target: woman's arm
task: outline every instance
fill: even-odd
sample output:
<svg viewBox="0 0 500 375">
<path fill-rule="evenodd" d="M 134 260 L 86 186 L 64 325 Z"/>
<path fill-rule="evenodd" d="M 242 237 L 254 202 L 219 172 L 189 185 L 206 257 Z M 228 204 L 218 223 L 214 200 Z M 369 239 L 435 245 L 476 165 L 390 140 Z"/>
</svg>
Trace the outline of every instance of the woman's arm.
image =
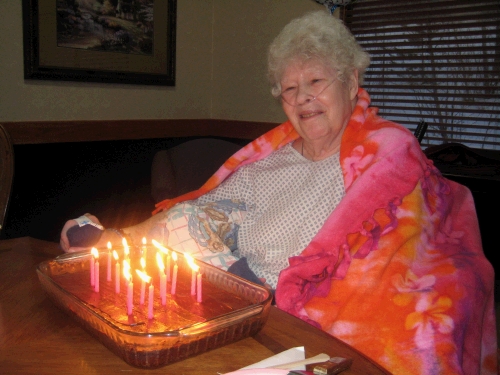
<svg viewBox="0 0 500 375">
<path fill-rule="evenodd" d="M 107 228 L 109 229 L 104 228 L 98 242 L 92 245 L 91 246 L 98 247 L 106 247 L 108 242 L 115 244 L 120 244 L 122 240 L 122 236 L 120 232 L 124 233 L 128 240 L 137 245 L 140 245 L 143 237 L 149 238 L 151 233 L 157 228 L 162 226 L 161 222 L 164 220 L 167 212 L 162 211 L 139 224 L 118 230 Z M 90 246 L 75 246 L 71 246 L 70 242 L 71 234 L 68 238 L 68 231 L 73 228 L 79 225 L 77 219 L 73 219 L 67 221 L 63 227 L 60 238 L 60 245 L 63 251 L 68 252 L 74 252 L 88 249 Z M 85 216 L 94 223 L 101 224 L 98 218 L 92 214 L 86 213 Z"/>
</svg>

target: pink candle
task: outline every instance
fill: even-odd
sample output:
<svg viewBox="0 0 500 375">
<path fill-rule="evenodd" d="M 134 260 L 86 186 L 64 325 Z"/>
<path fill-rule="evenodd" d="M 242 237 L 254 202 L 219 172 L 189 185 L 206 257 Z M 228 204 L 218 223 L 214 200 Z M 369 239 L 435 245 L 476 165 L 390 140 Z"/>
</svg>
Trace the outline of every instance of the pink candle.
<svg viewBox="0 0 500 375">
<path fill-rule="evenodd" d="M 127 287 L 127 313 L 128 315 L 132 315 L 133 305 L 133 286 L 132 277 L 130 273 L 130 265 L 128 261 L 129 260 L 124 260 L 123 263 L 123 274 L 125 278 L 128 282 Z"/>
<path fill-rule="evenodd" d="M 171 281 L 170 265 L 171 259 L 170 254 L 167 254 L 166 265 L 166 275 L 167 281 Z"/>
<path fill-rule="evenodd" d="M 149 287 L 148 309 L 148 319 L 153 319 L 154 313 L 153 315 L 153 310 L 154 292 L 154 287 L 152 283 L 151 283 Z"/>
<path fill-rule="evenodd" d="M 107 245 L 108 249 L 107 268 L 107 280 L 108 282 L 112 280 L 112 273 L 111 268 L 112 262 L 111 253 L 111 249 L 112 247 L 110 242 L 108 242 Z"/>
<path fill-rule="evenodd" d="M 145 293 L 146 283 L 141 274 L 141 288 L 140 301 L 140 305 L 144 305 L 145 301 Z M 140 260 L 140 262 L 142 267 L 143 273 L 145 269 L 145 260 L 142 256 Z"/>
<path fill-rule="evenodd" d="M 145 301 L 145 284 L 144 280 L 141 280 L 141 288 L 140 301 L 140 305 L 143 305 Z"/>
<path fill-rule="evenodd" d="M 115 293 L 118 294 L 120 293 L 121 280 L 120 267 L 119 259 L 118 254 L 116 251 L 117 250 L 113 250 L 113 256 L 116 262 L 115 267 Z"/>
<path fill-rule="evenodd" d="M 197 302 L 202 302 L 202 275 L 203 274 L 199 273 L 197 275 Z"/>
<path fill-rule="evenodd" d="M 128 283 L 127 290 L 127 313 L 128 315 L 132 315 L 133 303 L 133 283 L 131 278 L 130 278 Z"/>
<path fill-rule="evenodd" d="M 164 274 L 160 275 L 160 293 L 162 305 L 166 305 L 166 286 L 167 288 L 166 281 L 166 276 L 167 275 Z"/>
<path fill-rule="evenodd" d="M 191 295 L 196 295 L 196 272 L 193 268 L 192 270 L 191 285 Z"/>
<path fill-rule="evenodd" d="M 177 278 L 178 266 L 175 262 L 173 269 L 173 273 L 171 289 L 171 294 L 174 295 L 176 294 L 176 288 Z"/>
<path fill-rule="evenodd" d="M 166 280 L 169 281 L 170 281 L 170 257 L 169 250 L 157 241 L 153 239 L 152 242 L 153 245 L 163 254 L 166 254 L 167 256 L 166 275 Z M 163 259 L 163 255 L 162 256 L 162 261 Z"/>
<path fill-rule="evenodd" d="M 162 305 L 166 305 L 166 281 L 165 269 L 163 261 L 163 258 L 160 252 L 157 252 L 156 256 L 159 269 L 160 281 L 160 298 L 161 296 Z"/>
<path fill-rule="evenodd" d="M 94 286 L 95 284 L 95 264 L 94 251 L 93 253 L 94 248 L 92 248 L 90 262 L 90 282 L 91 286 Z"/>
<path fill-rule="evenodd" d="M 99 261 L 98 256 L 95 261 L 95 273 L 94 286 L 94 290 L 95 292 L 99 292 L 99 287 L 100 283 L 99 278 Z"/>
<path fill-rule="evenodd" d="M 197 266 L 194 264 L 194 260 L 189 254 L 185 253 L 184 254 L 184 255 L 188 264 L 192 270 L 191 281 L 191 294 L 192 296 L 196 295 L 196 270 Z"/>
<path fill-rule="evenodd" d="M 120 266 L 119 262 L 116 262 L 115 269 L 116 278 L 115 279 L 115 290 L 116 294 L 119 294 L 120 292 L 120 288 L 121 284 L 120 279 Z"/>
</svg>

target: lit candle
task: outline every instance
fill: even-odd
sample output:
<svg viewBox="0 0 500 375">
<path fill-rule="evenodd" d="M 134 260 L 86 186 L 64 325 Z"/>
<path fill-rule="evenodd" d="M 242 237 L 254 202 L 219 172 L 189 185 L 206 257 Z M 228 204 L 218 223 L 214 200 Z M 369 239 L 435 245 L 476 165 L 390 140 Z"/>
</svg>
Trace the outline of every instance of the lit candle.
<svg viewBox="0 0 500 375">
<path fill-rule="evenodd" d="M 163 259 L 160 252 L 157 252 L 156 257 L 159 269 L 160 279 L 160 294 L 162 305 L 166 305 L 166 282 L 165 267 L 163 261 Z"/>
<path fill-rule="evenodd" d="M 148 319 L 152 319 L 153 317 L 153 307 L 154 291 L 154 287 L 151 282 L 149 289 L 148 310 Z M 147 275 L 145 271 L 136 270 L 137 273 L 141 279 L 144 283 L 150 283 L 151 281 L 151 277 Z"/>
<path fill-rule="evenodd" d="M 127 242 L 125 238 L 122 239 L 122 243 L 124 250 L 124 258 L 127 259 L 129 258 L 130 250 Z"/>
<path fill-rule="evenodd" d="M 185 253 L 184 254 L 184 255 L 188 264 L 192 270 L 191 285 L 191 295 L 196 295 L 196 267 L 197 267 L 194 262 L 194 260 L 189 254 Z"/>
<path fill-rule="evenodd" d="M 110 242 L 108 242 L 107 245 L 108 250 L 107 267 L 107 281 L 111 281 L 112 279 L 112 275 L 111 267 L 112 263 L 111 252 L 112 246 Z"/>
<path fill-rule="evenodd" d="M 157 241 L 153 239 L 152 242 L 154 246 L 158 248 L 161 252 L 161 253 L 166 254 L 167 257 L 166 274 L 167 281 L 170 281 L 170 254 L 168 249 L 162 245 Z"/>
<path fill-rule="evenodd" d="M 116 250 L 113 250 L 113 256 L 116 262 L 115 267 L 115 293 L 119 294 L 120 292 L 121 277 L 120 270 L 120 266 L 118 252 L 117 254 Z"/>
<path fill-rule="evenodd" d="M 170 269 L 171 269 L 170 265 L 171 261 L 171 257 L 170 254 L 167 254 L 166 265 L 166 277 L 167 281 L 171 281 L 171 274 Z"/>
<path fill-rule="evenodd" d="M 95 249 L 96 252 L 98 250 L 94 248 L 93 248 L 91 249 L 90 268 L 90 282 L 91 286 L 94 286 L 95 284 L 95 262 L 94 249 Z"/>
<path fill-rule="evenodd" d="M 99 278 L 99 253 L 96 248 L 92 248 L 93 257 L 95 258 L 95 262 L 94 265 L 95 269 L 94 274 L 94 290 L 95 292 L 99 292 L 99 287 L 100 283 Z"/>
<path fill-rule="evenodd" d="M 143 305 L 145 301 L 145 288 L 146 284 L 145 280 L 141 277 L 141 288 L 140 301 L 140 305 Z M 144 258 L 142 257 L 141 256 L 140 262 L 142 269 L 143 274 L 145 271 L 145 267 L 146 263 Z M 139 272 L 138 270 L 137 272 Z"/>
<path fill-rule="evenodd" d="M 154 293 L 154 288 L 153 283 L 150 283 L 149 289 L 148 306 L 148 318 L 149 320 L 153 319 L 154 315 L 153 311 Z"/>
<path fill-rule="evenodd" d="M 127 260 L 124 260 L 124 265 L 123 272 L 125 277 L 128 282 L 127 287 L 127 313 L 128 315 L 132 315 L 133 305 L 133 286 L 132 277 L 130 273 L 130 265 Z"/>
<path fill-rule="evenodd" d="M 143 237 L 142 240 L 142 255 L 145 256 L 147 251 L 147 241 L 145 237 Z"/>
<path fill-rule="evenodd" d="M 173 295 L 175 295 L 176 291 L 177 275 L 178 270 L 177 259 L 177 255 L 174 251 L 172 254 L 172 257 L 174 261 L 173 274 L 172 278 L 171 293 Z"/>
<path fill-rule="evenodd" d="M 202 274 L 199 272 L 197 275 L 197 302 L 201 303 L 202 301 Z"/>
</svg>

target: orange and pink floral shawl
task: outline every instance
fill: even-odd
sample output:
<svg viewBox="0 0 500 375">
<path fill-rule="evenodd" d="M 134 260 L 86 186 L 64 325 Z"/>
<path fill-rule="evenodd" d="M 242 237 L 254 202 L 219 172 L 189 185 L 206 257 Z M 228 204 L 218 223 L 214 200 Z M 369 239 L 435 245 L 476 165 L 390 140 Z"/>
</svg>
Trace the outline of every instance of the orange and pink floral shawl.
<svg viewBox="0 0 500 375">
<path fill-rule="evenodd" d="M 497 347 L 493 292 L 494 278 L 492 266 L 484 256 L 473 200 L 468 189 L 444 178 L 422 152 L 415 137 L 407 129 L 378 117 L 376 108 L 371 107 L 368 93 L 360 88 L 357 104 L 342 138 L 340 157 L 346 195 L 311 242 L 300 255 L 289 259 L 289 267 L 281 272 L 276 290 L 276 301 L 278 307 L 319 327 L 356 348 L 395 374 L 497 374 Z M 159 203 L 155 212 L 168 208 L 181 201 L 197 198 L 217 186 L 239 167 L 267 157 L 272 152 L 299 137 L 291 124 L 286 122 L 255 140 L 232 156 L 200 189 L 171 200 Z"/>
</svg>

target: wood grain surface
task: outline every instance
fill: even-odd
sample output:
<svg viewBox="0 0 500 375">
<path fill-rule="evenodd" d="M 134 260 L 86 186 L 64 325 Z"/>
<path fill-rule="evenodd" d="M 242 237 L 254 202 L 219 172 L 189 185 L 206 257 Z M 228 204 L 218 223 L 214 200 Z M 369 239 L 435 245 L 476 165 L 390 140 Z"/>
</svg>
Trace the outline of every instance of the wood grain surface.
<svg viewBox="0 0 500 375">
<path fill-rule="evenodd" d="M 349 346 L 324 332 L 274 307 L 263 330 L 256 335 L 225 346 L 158 369 L 149 370 L 134 368 L 112 353 L 84 330 L 71 318 L 56 307 L 48 298 L 39 283 L 36 273 L 37 264 L 61 254 L 57 244 L 27 237 L 0 241 L 0 372 L 4 374 L 202 374 L 213 374 L 229 372 L 259 361 L 287 349 L 298 346 L 304 346 L 307 358 L 324 352 L 330 355 L 353 358 L 353 366 L 342 374 L 389 374 L 385 370 Z"/>
</svg>

